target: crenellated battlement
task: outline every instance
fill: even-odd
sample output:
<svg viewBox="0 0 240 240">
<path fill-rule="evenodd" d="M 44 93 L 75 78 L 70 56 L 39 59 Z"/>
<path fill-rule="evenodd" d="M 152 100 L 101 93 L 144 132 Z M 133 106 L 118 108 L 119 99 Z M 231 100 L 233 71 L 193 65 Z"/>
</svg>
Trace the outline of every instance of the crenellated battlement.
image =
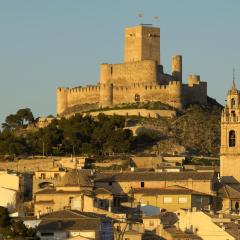
<svg viewBox="0 0 240 240">
<path fill-rule="evenodd" d="M 97 85 L 84 87 L 80 86 L 73 88 L 57 88 L 57 113 L 61 115 L 68 111 L 73 111 L 77 105 L 81 110 L 85 108 L 91 108 L 91 106 L 98 106 L 99 108 L 115 106 L 114 105 L 143 102 L 160 102 L 171 105 L 173 107 L 180 109 L 185 105 L 191 103 L 197 103 L 206 104 L 207 100 L 207 83 L 201 81 L 199 75 L 189 75 L 187 84 L 182 83 L 182 55 L 173 55 L 171 63 L 172 70 L 171 74 L 164 73 L 163 67 L 160 63 L 160 29 L 155 27 L 143 26 L 131 27 L 125 30 L 125 59 L 124 63 L 110 64 L 106 63 L 100 64 L 100 77 Z"/>
</svg>

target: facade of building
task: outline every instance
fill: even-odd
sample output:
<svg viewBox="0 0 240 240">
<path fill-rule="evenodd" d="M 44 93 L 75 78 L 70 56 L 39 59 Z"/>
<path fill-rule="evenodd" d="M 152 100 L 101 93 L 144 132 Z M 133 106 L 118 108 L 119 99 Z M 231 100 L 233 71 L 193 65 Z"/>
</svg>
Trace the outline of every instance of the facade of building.
<svg viewBox="0 0 240 240">
<path fill-rule="evenodd" d="M 10 173 L 6 171 L 1 171 L 0 174 L 0 206 L 8 208 L 11 211 L 16 209 L 20 203 L 24 201 L 25 187 L 24 176 L 20 174 L 12 173 Z"/>
<path fill-rule="evenodd" d="M 226 218 L 225 219 L 223 215 L 219 216 L 216 216 L 200 211 L 193 212 L 184 210 L 179 210 L 176 212 L 179 219 L 178 223 L 176 224 L 179 228 L 179 229 L 183 231 L 187 231 L 195 233 L 200 237 L 205 240 L 224 240 L 228 239 L 229 240 L 233 240 L 238 239 L 238 224 L 234 224 L 234 219 L 232 222 L 231 218 Z"/>
<path fill-rule="evenodd" d="M 35 215 L 40 215 L 64 209 L 71 209 L 71 203 L 72 199 L 76 197 L 81 195 L 83 191 L 88 191 L 92 190 L 93 186 L 91 181 L 85 171 L 72 170 L 66 173 L 62 176 L 60 180 L 56 186 L 39 191 L 35 193 L 34 202 L 34 209 Z"/>
<path fill-rule="evenodd" d="M 221 137 L 220 160 L 220 172 L 222 180 L 229 183 L 236 183 L 240 181 L 240 136 L 240 104 L 239 106 L 240 100 L 240 91 L 236 89 L 234 82 L 232 88 L 228 91 L 227 98 L 227 103 L 225 107 L 222 112 L 221 121 Z"/>
<path fill-rule="evenodd" d="M 100 67 L 100 79 L 98 85 L 93 86 L 69 88 L 57 88 L 57 115 L 62 116 L 93 109 L 104 108 L 124 104 L 128 104 L 146 102 L 161 102 L 176 108 L 180 109 L 187 104 L 194 103 L 207 104 L 207 83 L 200 81 L 200 75 L 189 75 L 188 84 L 182 84 L 182 56 L 176 54 L 172 58 L 172 73 L 168 74 L 164 73 L 160 60 L 160 28 L 148 25 L 141 25 L 132 27 L 125 28 L 125 40 L 124 63 L 116 64 L 111 64 L 103 63 Z"/>
<path fill-rule="evenodd" d="M 88 239 L 105 240 L 109 240 L 113 239 L 113 229 L 111 221 L 105 217 L 95 214 L 91 213 L 87 213 L 76 211 L 65 210 L 51 213 L 50 213 L 42 217 L 41 220 L 42 220 L 37 229 L 37 235 L 41 240 L 68 239 Z"/>
<path fill-rule="evenodd" d="M 133 189 L 130 193 L 134 198 L 134 202 L 137 206 L 137 204 L 141 204 L 142 206 L 147 205 L 155 206 L 168 211 L 175 211 L 182 208 L 186 209 L 190 209 L 194 208 L 199 210 L 201 209 L 210 210 L 212 206 L 211 205 L 212 201 L 211 200 L 211 196 L 209 195 L 182 187 L 176 186 L 170 186 L 172 187 L 162 188 L 145 189 L 143 188 Z"/>
<path fill-rule="evenodd" d="M 143 172 L 139 172 L 101 172 L 96 174 L 94 181 L 95 187 L 100 188 L 104 188 L 115 192 L 119 194 L 123 193 L 127 194 L 133 189 L 154 189 L 165 188 L 177 185 L 180 187 L 184 187 L 192 190 L 206 194 L 212 195 L 216 195 L 216 185 L 218 181 L 216 174 L 212 172 L 195 172 L 191 171 L 175 172 L 151 172 L 147 171 Z"/>
</svg>

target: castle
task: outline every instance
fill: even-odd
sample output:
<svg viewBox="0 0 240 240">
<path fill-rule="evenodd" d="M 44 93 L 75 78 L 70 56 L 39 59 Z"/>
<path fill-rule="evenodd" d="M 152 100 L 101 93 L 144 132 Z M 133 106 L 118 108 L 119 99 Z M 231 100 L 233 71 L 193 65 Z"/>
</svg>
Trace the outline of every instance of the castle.
<svg viewBox="0 0 240 240">
<path fill-rule="evenodd" d="M 177 109 L 181 109 L 188 104 L 194 103 L 207 104 L 207 83 L 200 80 L 200 75 L 189 75 L 187 85 L 182 82 L 182 55 L 174 55 L 172 58 L 172 74 L 168 74 L 164 73 L 160 60 L 160 28 L 149 25 L 140 25 L 131 27 L 125 29 L 125 40 L 124 63 L 116 64 L 110 64 L 104 63 L 100 65 L 100 79 L 98 84 L 94 86 L 67 88 L 57 88 L 57 116 L 63 116 L 77 112 L 82 112 L 87 110 L 110 107 L 118 105 L 125 104 L 148 102 L 161 102 L 169 105 Z"/>
</svg>

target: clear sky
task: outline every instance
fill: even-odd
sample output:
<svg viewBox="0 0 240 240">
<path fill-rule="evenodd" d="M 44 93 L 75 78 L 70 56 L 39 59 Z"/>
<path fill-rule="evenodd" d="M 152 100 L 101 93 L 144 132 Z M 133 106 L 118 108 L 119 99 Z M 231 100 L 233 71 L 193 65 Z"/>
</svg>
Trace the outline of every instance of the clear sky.
<svg viewBox="0 0 240 240">
<path fill-rule="evenodd" d="M 99 64 L 103 62 L 112 63 L 119 63 L 123 61 L 123 35 L 125 27 L 143 23 L 152 23 L 161 28 L 161 59 L 165 72 L 170 72 L 171 57 L 174 53 L 183 55 L 184 82 L 189 74 L 200 74 L 202 80 L 208 81 L 208 94 L 223 104 L 226 97 L 226 91 L 231 86 L 233 65 L 236 69 L 236 84 L 240 88 L 240 0 L 234 0 L 101 0 L 0 0 L 0 123 L 4 120 L 5 116 L 11 113 L 15 113 L 19 108 L 30 107 L 36 117 L 56 113 L 56 97 L 55 93 L 58 86 L 71 87 L 97 83 L 99 78 Z M 138 18 L 138 13 L 143 13 L 143 19 Z M 159 16 L 160 20 L 154 20 L 153 16 Z"/>
</svg>

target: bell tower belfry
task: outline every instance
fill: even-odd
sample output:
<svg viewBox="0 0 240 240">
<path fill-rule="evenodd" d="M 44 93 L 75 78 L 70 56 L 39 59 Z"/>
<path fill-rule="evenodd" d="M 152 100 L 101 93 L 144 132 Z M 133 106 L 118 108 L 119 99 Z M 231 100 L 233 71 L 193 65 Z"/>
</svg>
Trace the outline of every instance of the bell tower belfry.
<svg viewBox="0 0 240 240">
<path fill-rule="evenodd" d="M 220 158 L 220 174 L 223 180 L 227 182 L 232 182 L 236 181 L 240 182 L 240 91 L 236 89 L 234 78 L 232 88 L 228 91 L 227 98 L 227 103 L 225 107 L 222 112 L 221 121 L 221 137 Z"/>
</svg>

